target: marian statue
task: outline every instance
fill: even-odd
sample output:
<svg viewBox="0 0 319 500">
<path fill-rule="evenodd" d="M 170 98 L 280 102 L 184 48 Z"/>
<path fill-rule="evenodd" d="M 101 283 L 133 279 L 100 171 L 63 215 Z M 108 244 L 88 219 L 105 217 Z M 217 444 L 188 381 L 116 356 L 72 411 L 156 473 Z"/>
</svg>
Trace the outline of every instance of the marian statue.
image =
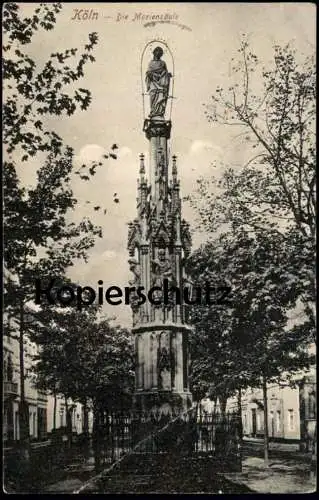
<svg viewBox="0 0 319 500">
<path fill-rule="evenodd" d="M 129 280 L 129 285 L 135 288 L 140 285 L 141 275 L 141 271 L 139 262 L 135 258 L 131 258 L 128 261 L 130 270 L 134 276 L 133 280 Z M 135 326 L 137 322 L 139 309 L 140 305 L 140 297 L 136 293 L 136 291 L 131 290 L 134 292 L 130 296 L 130 304 L 133 314 L 133 326 Z"/>
<path fill-rule="evenodd" d="M 130 258 L 128 261 L 130 270 L 133 274 L 134 275 L 134 279 L 129 281 L 129 283 L 131 286 L 140 284 L 141 273 L 140 269 L 140 265 L 138 261 L 134 258 Z"/>
<path fill-rule="evenodd" d="M 146 88 L 150 95 L 150 118 L 159 117 L 163 118 L 164 117 L 169 91 L 169 87 L 170 79 L 172 75 L 168 72 L 166 64 L 161 58 L 163 54 L 163 49 L 160 47 L 156 47 L 153 52 L 154 57 L 150 62 L 146 74 Z"/>
<path fill-rule="evenodd" d="M 170 259 L 166 258 L 166 254 L 165 249 L 161 248 L 158 251 L 158 258 L 151 261 L 152 269 L 152 286 L 159 287 L 161 290 L 154 291 L 153 296 L 156 301 L 158 301 L 158 304 L 154 304 L 155 308 L 164 305 L 162 302 L 163 296 L 163 289 L 162 291 L 163 284 L 163 280 L 168 279 L 168 286 L 172 286 L 174 279 Z"/>
<path fill-rule="evenodd" d="M 158 251 L 158 258 L 153 260 L 152 259 L 153 278 L 152 282 L 153 286 L 162 286 L 162 280 L 167 279 L 170 284 L 173 278 L 170 260 L 166 258 L 165 249 L 161 248 Z"/>
<path fill-rule="evenodd" d="M 163 347 L 158 349 L 157 357 L 158 377 L 158 383 L 159 389 L 170 389 L 170 385 L 171 373 L 170 374 L 171 366 L 171 357 L 167 348 Z"/>
</svg>

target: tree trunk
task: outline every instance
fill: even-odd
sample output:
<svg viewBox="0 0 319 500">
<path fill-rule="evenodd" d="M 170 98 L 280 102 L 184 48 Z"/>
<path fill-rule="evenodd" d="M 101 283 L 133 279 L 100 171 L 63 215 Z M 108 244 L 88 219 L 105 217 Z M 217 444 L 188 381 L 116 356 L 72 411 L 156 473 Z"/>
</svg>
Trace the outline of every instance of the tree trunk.
<svg viewBox="0 0 319 500">
<path fill-rule="evenodd" d="M 19 319 L 20 323 L 19 340 L 19 358 L 20 380 L 20 393 L 19 416 L 19 420 L 20 442 L 23 446 L 23 444 L 28 445 L 30 436 L 29 433 L 29 410 L 27 402 L 25 398 L 25 378 L 24 355 L 24 311 L 23 302 L 21 298 L 20 303 L 20 310 Z"/>
<path fill-rule="evenodd" d="M 317 421 L 315 424 L 315 429 L 313 438 L 312 443 L 311 457 L 310 476 L 311 478 L 315 478 L 317 473 Z"/>
<path fill-rule="evenodd" d="M 86 399 L 82 402 L 83 408 L 83 417 L 82 428 L 83 442 L 82 440 L 83 446 L 83 452 L 86 460 L 88 461 L 90 457 L 90 441 L 89 428 L 88 407 L 87 401 Z"/>
<path fill-rule="evenodd" d="M 53 428 L 55 431 L 56 427 L 56 423 L 57 407 L 57 396 L 55 392 L 54 394 L 54 399 L 53 416 Z"/>
<path fill-rule="evenodd" d="M 239 424 L 239 433 L 241 439 L 243 437 L 243 433 L 242 414 L 242 395 L 241 388 L 239 388 L 238 391 L 238 395 L 237 400 L 238 406 Z"/>
<path fill-rule="evenodd" d="M 29 407 L 25 397 L 25 379 L 24 356 L 24 309 L 23 300 L 21 297 L 20 302 L 19 321 L 20 319 L 19 332 L 19 358 L 20 380 L 20 399 L 18 411 L 19 419 L 19 471 L 22 477 L 28 477 L 30 473 L 30 444 L 29 421 Z"/>
<path fill-rule="evenodd" d="M 223 394 L 222 396 L 219 396 L 220 405 L 222 418 L 224 420 L 226 417 L 226 413 L 227 399 L 228 399 L 226 395 Z"/>
<path fill-rule="evenodd" d="M 262 382 L 263 395 L 264 415 L 264 460 L 265 466 L 269 467 L 268 466 L 269 462 L 269 440 L 268 419 L 268 409 L 267 388 L 267 380 L 266 375 L 263 375 Z"/>
<path fill-rule="evenodd" d="M 213 415 L 215 416 L 217 412 L 217 402 L 218 400 L 217 396 L 215 396 L 213 402 L 214 400 L 214 406 Z"/>
<path fill-rule="evenodd" d="M 86 400 L 83 404 L 83 432 L 86 437 L 90 436 L 89 435 L 89 428 L 88 411 L 87 402 Z"/>
<path fill-rule="evenodd" d="M 101 468 L 101 454 L 100 431 L 100 412 L 98 407 L 96 403 L 94 401 L 93 406 L 93 446 L 94 452 L 95 470 L 98 474 L 100 472 Z"/>
<path fill-rule="evenodd" d="M 65 397 L 65 401 L 66 417 L 66 422 L 68 441 L 69 447 L 71 447 L 72 443 L 72 418 L 70 410 L 68 406 L 67 399 L 67 397 Z"/>
</svg>

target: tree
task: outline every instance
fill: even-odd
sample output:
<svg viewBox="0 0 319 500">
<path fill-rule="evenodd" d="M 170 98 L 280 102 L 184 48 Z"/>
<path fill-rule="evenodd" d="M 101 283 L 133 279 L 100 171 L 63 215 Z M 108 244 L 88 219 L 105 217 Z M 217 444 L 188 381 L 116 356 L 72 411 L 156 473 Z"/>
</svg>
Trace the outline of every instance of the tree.
<svg viewBox="0 0 319 500">
<path fill-rule="evenodd" d="M 260 62 L 244 38 L 239 50 L 239 59 L 233 59 L 231 64 L 235 82 L 226 89 L 218 87 L 206 109 L 207 119 L 215 124 L 238 126 L 243 130 L 239 137 L 244 138 L 248 161 L 239 167 L 227 166 L 220 178 L 199 179 L 199 198 L 191 200 L 200 213 L 200 221 L 210 234 L 223 231 L 227 228 L 236 235 L 243 230 L 265 243 L 264 248 L 270 247 L 276 242 L 276 251 L 270 253 L 269 265 L 273 273 L 269 277 L 270 289 L 278 291 L 283 300 L 279 307 L 281 315 L 288 306 L 292 309 L 301 305 L 303 309 L 304 323 L 286 330 L 279 336 L 262 321 L 264 325 L 258 325 L 258 347 L 263 354 L 258 365 L 263 374 L 264 399 L 266 404 L 266 383 L 273 370 L 282 369 L 285 361 L 288 369 L 292 369 L 296 361 L 306 366 L 310 358 L 297 351 L 295 358 L 292 353 L 298 344 L 299 334 L 302 340 L 300 346 L 314 342 L 316 337 L 315 320 L 315 223 L 316 201 L 315 136 L 315 71 L 314 54 L 302 59 L 289 44 L 284 47 L 275 46 L 272 68 L 262 68 Z M 294 299 L 286 302 L 282 294 L 284 288 L 292 290 Z M 268 454 L 267 429 L 265 429 L 265 460 Z M 250 312 L 254 313 L 255 305 L 251 302 Z M 281 288 L 277 281 L 281 275 Z M 267 293 L 262 299 L 271 296 Z M 252 289 L 258 291 L 250 282 Z"/>
<path fill-rule="evenodd" d="M 98 38 L 96 33 L 89 34 L 88 41 L 81 52 L 77 47 L 51 54 L 41 69 L 28 54 L 28 46 L 32 41 L 37 31 L 53 30 L 62 7 L 59 3 L 36 5 L 32 17 L 24 17 L 19 6 L 14 3 L 6 3 L 3 10 L 3 27 L 4 43 L 3 72 L 4 92 L 3 115 L 4 169 L 3 179 L 4 187 L 4 235 L 5 243 L 4 254 L 5 266 L 16 278 L 16 283 L 5 284 L 5 306 L 8 313 L 15 316 L 19 326 L 20 348 L 21 407 L 20 412 L 20 435 L 22 440 L 29 438 L 24 383 L 23 340 L 30 327 L 25 305 L 34 297 L 34 279 L 40 277 L 44 279 L 56 276 L 63 276 L 66 270 L 77 258 L 86 259 L 88 250 L 94 245 L 95 239 L 101 235 L 101 228 L 95 226 L 87 217 L 78 224 L 68 222 L 68 214 L 75 209 L 77 201 L 74 197 L 71 187 L 71 175 L 73 171 L 73 151 L 56 132 L 45 126 L 45 116 L 71 115 L 79 109 L 86 110 L 91 102 L 90 90 L 75 86 L 83 76 L 86 65 L 95 60 L 92 53 Z M 37 173 L 37 181 L 34 188 L 24 188 L 19 178 L 19 169 L 28 167 L 37 155 L 40 166 Z M 83 165 L 75 174 L 84 180 L 90 180 L 100 162 L 87 166 Z"/>
<path fill-rule="evenodd" d="M 217 124 L 237 126 L 243 130 L 239 137 L 244 139 L 246 149 L 250 156 L 246 164 L 239 167 L 227 166 L 220 179 L 201 179 L 199 183 L 200 201 L 194 202 L 200 211 L 201 221 L 211 233 L 226 224 L 235 227 L 244 225 L 252 230 L 269 231 L 286 247 L 288 258 L 284 266 L 299 290 L 298 298 L 303 305 L 305 313 L 305 326 L 314 341 L 315 323 L 314 305 L 316 296 L 315 277 L 315 223 L 316 201 L 315 134 L 315 69 L 314 54 L 303 59 L 289 44 L 285 47 L 275 46 L 272 68 L 263 68 L 259 60 L 250 48 L 248 42 L 244 39 L 238 51 L 239 58 L 231 62 L 235 83 L 227 89 L 218 87 L 206 109 L 207 120 Z"/>
<path fill-rule="evenodd" d="M 31 18 L 23 18 L 20 12 L 20 7 L 14 3 L 6 3 L 3 12 L 4 51 L 3 66 L 3 74 L 5 86 L 5 99 L 3 108 L 4 140 L 9 155 L 18 149 L 23 154 L 22 161 L 27 161 L 29 156 L 34 156 L 40 152 L 60 153 L 64 141 L 53 131 L 44 129 L 43 118 L 47 115 L 71 115 L 79 108 L 83 110 L 87 109 L 91 100 L 91 95 L 88 90 L 74 87 L 74 83 L 84 76 L 84 68 L 87 63 L 95 60 L 91 52 L 98 41 L 97 34 L 92 32 L 89 36 L 89 43 L 85 45 L 83 53 L 77 57 L 78 48 L 65 50 L 63 53 L 52 53 L 42 69 L 38 68 L 35 61 L 29 57 L 25 48 L 31 42 L 37 31 L 42 30 L 52 30 L 62 7 L 62 3 L 40 4 L 35 10 Z"/>
<path fill-rule="evenodd" d="M 131 395 L 131 378 L 129 374 L 132 369 L 133 360 L 131 335 L 126 329 L 119 326 L 111 326 L 109 319 L 101 317 L 100 306 L 91 304 L 80 311 L 67 306 L 63 307 L 51 306 L 51 310 L 44 308 L 33 314 L 38 326 L 31 332 L 31 338 L 39 347 L 39 352 L 35 357 L 36 362 L 35 369 L 37 376 L 37 386 L 42 389 L 61 394 L 68 399 L 84 403 L 90 400 L 96 404 L 110 410 L 115 409 L 117 405 L 125 404 L 125 395 Z"/>
<path fill-rule="evenodd" d="M 32 337 L 39 347 L 39 354 L 34 358 L 37 387 L 55 394 L 63 395 L 66 401 L 70 398 L 83 404 L 85 409 L 92 408 L 94 417 L 94 435 L 98 434 L 101 422 L 100 415 L 105 412 L 131 408 L 134 381 L 133 372 L 133 347 L 131 335 L 127 330 L 118 326 L 112 327 L 109 320 L 99 318 L 98 306 L 91 306 L 80 311 L 69 308 L 56 308 L 52 311 L 42 310 L 36 315 L 42 327 L 35 330 Z"/>
<path fill-rule="evenodd" d="M 211 305 L 192 306 L 191 321 L 196 327 L 191 341 L 192 375 L 192 386 L 210 388 L 211 392 L 220 399 L 222 413 L 225 412 L 227 399 L 237 391 L 250 387 L 263 387 L 265 410 L 267 412 L 267 400 L 266 387 L 269 382 L 279 382 L 290 377 L 301 368 L 307 368 L 314 359 L 308 355 L 308 332 L 303 329 L 286 330 L 287 312 L 296 299 L 297 289 L 281 286 L 287 279 L 285 267 L 279 264 L 286 256 L 277 239 L 261 233 L 251 234 L 242 228 L 230 233 L 223 233 L 213 241 L 206 244 L 193 253 L 188 263 L 188 272 L 195 286 L 205 289 L 206 284 L 217 287 L 216 292 L 211 294 Z M 220 296 L 219 287 L 226 284 L 232 289 L 227 303 L 218 305 L 217 301 Z M 267 460 L 268 441 L 265 441 L 265 455 Z"/>
</svg>

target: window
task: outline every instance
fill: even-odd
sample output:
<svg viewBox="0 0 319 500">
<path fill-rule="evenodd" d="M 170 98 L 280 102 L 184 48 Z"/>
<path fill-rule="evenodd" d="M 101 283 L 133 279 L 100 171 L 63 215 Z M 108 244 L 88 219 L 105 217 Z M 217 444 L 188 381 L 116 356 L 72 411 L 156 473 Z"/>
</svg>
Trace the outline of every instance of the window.
<svg viewBox="0 0 319 500">
<path fill-rule="evenodd" d="M 12 360 L 10 355 L 8 359 L 7 370 L 7 380 L 10 382 L 12 382 L 13 378 L 13 365 Z"/>
<path fill-rule="evenodd" d="M 308 418 L 311 419 L 316 419 L 316 397 L 314 392 L 310 392 L 308 396 Z"/>
<path fill-rule="evenodd" d="M 9 343 L 11 343 L 11 319 L 12 318 L 8 317 L 6 323 L 3 323 L 4 328 L 3 329 L 4 334 L 6 337 L 6 341 Z"/>
<path fill-rule="evenodd" d="M 275 431 L 275 425 L 274 412 L 272 409 L 270 412 L 270 419 L 269 432 L 270 437 L 274 437 Z"/>
<path fill-rule="evenodd" d="M 8 439 L 8 409 L 4 408 L 3 421 L 3 439 L 6 440 Z"/>
<path fill-rule="evenodd" d="M 247 415 L 245 412 L 244 417 L 244 427 L 246 430 L 247 426 Z"/>
<path fill-rule="evenodd" d="M 13 380 L 13 365 L 12 360 L 10 354 L 9 357 L 5 360 L 4 361 L 3 367 L 4 381 L 12 382 Z"/>
<path fill-rule="evenodd" d="M 60 426 L 63 427 L 64 425 L 64 408 L 61 408 L 60 411 Z"/>
<path fill-rule="evenodd" d="M 276 431 L 279 432 L 280 430 L 281 419 L 281 415 L 280 411 L 277 411 L 276 416 Z"/>
<path fill-rule="evenodd" d="M 34 436 L 33 431 L 33 412 L 30 412 L 29 415 L 29 427 L 30 437 L 33 437 Z"/>
<path fill-rule="evenodd" d="M 20 436 L 19 427 L 19 414 L 17 410 L 15 413 L 14 434 L 14 438 L 15 440 L 19 440 Z"/>
<path fill-rule="evenodd" d="M 9 380 L 7 378 L 7 362 L 8 361 L 4 360 L 3 365 L 4 381 L 5 381 Z"/>
<path fill-rule="evenodd" d="M 295 425 L 294 418 L 294 411 L 293 409 L 289 409 L 288 412 L 288 428 L 290 431 L 294 430 Z"/>
<path fill-rule="evenodd" d="M 260 430 L 261 428 L 261 421 L 260 414 L 258 411 L 257 416 L 257 430 Z"/>
<path fill-rule="evenodd" d="M 33 436 L 35 437 L 37 436 L 36 421 L 36 412 L 34 412 L 33 415 Z"/>
</svg>

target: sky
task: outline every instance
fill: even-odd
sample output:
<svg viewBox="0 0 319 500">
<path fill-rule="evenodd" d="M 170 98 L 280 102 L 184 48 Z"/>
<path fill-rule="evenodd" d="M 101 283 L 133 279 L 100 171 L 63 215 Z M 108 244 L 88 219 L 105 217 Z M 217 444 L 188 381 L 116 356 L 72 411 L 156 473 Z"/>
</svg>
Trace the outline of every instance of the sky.
<svg viewBox="0 0 319 500">
<path fill-rule="evenodd" d="M 177 154 L 182 196 L 192 194 L 196 188 L 196 178 L 220 173 L 223 165 L 242 163 L 247 156 L 245 145 L 234 140 L 234 131 L 226 127 L 208 122 L 204 113 L 204 104 L 210 102 L 211 96 L 218 85 L 227 85 L 230 77 L 230 59 L 236 56 L 242 36 L 247 36 L 255 52 L 266 65 L 271 61 L 273 45 L 293 42 L 298 52 L 307 54 L 315 49 L 315 4 L 307 3 L 151 3 L 62 3 L 63 7 L 53 31 L 36 34 L 28 50 L 40 69 L 52 52 L 82 46 L 87 42 L 89 33 L 98 32 L 99 41 L 94 51 L 96 62 L 86 66 L 85 75 L 79 86 L 90 89 L 93 100 L 89 109 L 66 118 L 48 119 L 46 124 L 55 130 L 75 151 L 77 164 L 98 160 L 115 142 L 119 147 L 117 160 L 108 160 L 89 183 L 78 180 L 73 183 L 74 192 L 79 201 L 75 219 L 88 215 L 97 224 L 103 227 L 103 237 L 90 252 L 88 263 L 78 262 L 70 270 L 69 276 L 83 286 L 89 285 L 97 288 L 97 281 L 103 279 L 105 289 L 110 285 L 126 286 L 131 278 L 127 262 L 127 223 L 136 217 L 136 182 L 138 175 L 139 153 L 148 154 L 148 142 L 143 133 L 143 112 L 141 66 L 141 56 L 146 45 L 153 40 L 164 40 L 174 56 L 174 96 L 171 115 L 172 123 L 171 154 Z M 207 237 L 195 228 L 196 213 L 184 202 L 182 215 L 192 224 L 194 249 Z M 105 313 L 116 317 L 125 326 L 131 325 L 131 312 L 129 306 L 105 306 Z M 21 173 L 24 183 L 31 185 L 35 177 L 36 164 Z M 146 17 L 154 14 L 170 16 L 170 22 L 151 22 Z M 38 4 L 20 4 L 27 16 Z M 143 68 L 152 57 L 150 45 L 144 55 Z M 169 71 L 173 71 L 172 61 L 167 51 L 163 57 L 167 64 Z M 90 206 L 100 205 L 108 211 L 94 212 Z M 117 205 L 112 199 L 115 192 L 120 201 Z"/>
</svg>

